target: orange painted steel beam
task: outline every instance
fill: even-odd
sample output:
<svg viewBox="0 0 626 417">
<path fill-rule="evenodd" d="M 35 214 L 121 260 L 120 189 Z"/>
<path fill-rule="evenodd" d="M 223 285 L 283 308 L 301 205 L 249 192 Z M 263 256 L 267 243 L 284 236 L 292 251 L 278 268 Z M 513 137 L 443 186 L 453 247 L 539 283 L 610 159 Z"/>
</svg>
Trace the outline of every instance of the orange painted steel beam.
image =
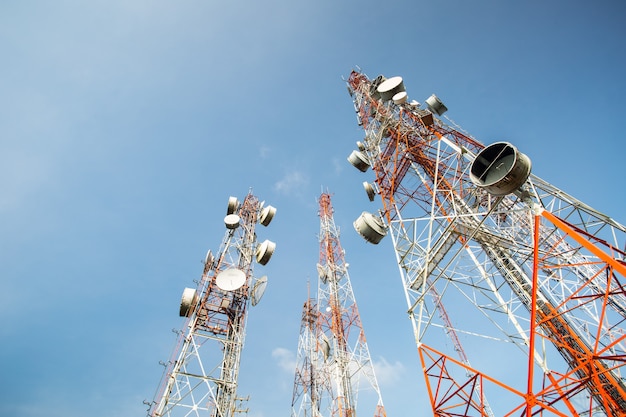
<svg viewBox="0 0 626 417">
<path fill-rule="evenodd" d="M 468 415 L 467 410 L 471 409 L 479 412 L 481 416 L 486 416 L 484 399 L 485 381 L 511 393 L 520 398 L 520 403 L 503 416 L 512 416 L 517 412 L 524 410 L 527 415 L 536 415 L 544 411 L 549 412 L 556 416 L 565 417 L 571 417 L 577 414 L 567 414 L 553 407 L 554 400 L 545 401 L 542 393 L 524 393 L 496 379 L 476 370 L 449 356 L 444 354 L 429 346 L 422 344 L 418 349 L 422 366 L 425 372 L 427 388 L 433 411 L 435 416 L 453 416 Z M 449 363 L 462 368 L 473 376 L 468 379 L 479 381 L 476 385 L 467 383 L 459 384 L 448 374 L 446 366 Z M 471 400 L 477 395 L 471 390 L 467 391 L 467 387 L 479 387 L 478 400 Z M 454 413 L 449 411 L 464 406 L 465 414 Z M 446 381 L 454 385 L 454 389 L 443 386 L 441 381 Z M 427 377 L 437 378 L 437 383 L 433 386 Z M 427 358 L 431 361 L 432 365 L 427 364 Z M 441 394 L 446 394 L 443 399 Z"/>
<path fill-rule="evenodd" d="M 590 346 L 573 331 L 563 315 L 571 310 L 559 311 L 559 307 L 553 306 L 549 303 L 542 303 L 533 309 L 533 314 L 536 310 L 536 320 L 532 321 L 546 330 L 545 338 L 549 340 L 565 357 L 571 369 L 564 377 L 574 377 L 590 391 L 592 395 L 607 413 L 618 415 L 626 415 L 626 391 L 623 385 L 602 360 L 602 354 L 598 350 L 598 334 L 594 346 Z M 622 272 L 623 266 L 596 246 L 592 244 L 572 227 L 547 210 L 541 210 L 539 214 L 563 231 L 578 243 L 605 262 L 617 272 Z M 607 287 L 607 294 L 598 294 L 597 297 L 603 297 L 601 316 L 605 316 L 610 290 L 610 277 Z M 577 293 L 581 291 L 583 287 L 562 302 L 560 306 L 565 306 L 567 302 L 577 297 Z M 534 268 L 538 268 L 538 259 L 536 255 L 537 248 L 535 248 Z M 622 337 L 611 345 L 616 345 Z M 602 352 L 611 348 L 607 346 Z M 612 358 L 626 360 L 626 358 Z"/>
<path fill-rule="evenodd" d="M 604 262 L 612 267 L 614 271 L 626 278 L 626 265 L 613 257 L 591 243 L 570 225 L 555 215 L 546 210 L 542 210 L 541 215 L 567 234 L 584 247 Z"/>
</svg>

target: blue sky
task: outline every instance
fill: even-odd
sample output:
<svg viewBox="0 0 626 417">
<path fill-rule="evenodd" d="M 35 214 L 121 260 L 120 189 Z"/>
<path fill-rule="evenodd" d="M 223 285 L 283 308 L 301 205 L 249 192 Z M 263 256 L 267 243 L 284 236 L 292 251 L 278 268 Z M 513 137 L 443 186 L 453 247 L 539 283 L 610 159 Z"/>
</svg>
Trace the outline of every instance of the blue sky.
<svg viewBox="0 0 626 417">
<path fill-rule="evenodd" d="M 623 115 L 626 91 L 626 7 L 621 1 L 527 1 L 390 1 L 242 2 L 186 1 L 8 1 L 0 5 L 0 326 L 1 387 L 0 417 L 143 415 L 161 377 L 160 360 L 167 360 L 174 345 L 180 294 L 201 275 L 205 251 L 219 249 L 228 196 L 244 197 L 249 190 L 278 209 L 276 218 L 260 237 L 278 243 L 271 262 L 255 270 L 270 277 L 264 300 L 250 312 L 238 393 L 250 396 L 250 417 L 268 417 L 289 414 L 302 303 L 307 298 L 307 282 L 316 280 L 319 223 L 316 200 L 323 189 L 332 192 L 336 223 L 342 230 L 341 239 L 388 415 L 430 414 L 390 239 L 376 246 L 366 244 L 352 229 L 352 221 L 364 210 L 373 210 L 360 184 L 373 178 L 352 168 L 345 159 L 362 137 L 343 80 L 356 65 L 369 75 L 402 76 L 410 96 L 420 101 L 435 92 L 449 107 L 448 116 L 483 143 L 509 140 L 532 159 L 535 174 L 625 224 Z"/>
</svg>

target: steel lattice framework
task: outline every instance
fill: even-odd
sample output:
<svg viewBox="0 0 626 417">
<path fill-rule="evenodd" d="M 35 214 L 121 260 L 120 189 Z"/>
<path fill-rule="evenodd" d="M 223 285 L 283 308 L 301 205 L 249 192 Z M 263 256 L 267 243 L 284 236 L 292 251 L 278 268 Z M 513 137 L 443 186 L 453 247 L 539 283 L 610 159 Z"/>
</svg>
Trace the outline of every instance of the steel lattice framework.
<svg viewBox="0 0 626 417">
<path fill-rule="evenodd" d="M 359 123 L 366 135 L 351 163 L 364 172 L 371 167 L 376 180 L 365 188 L 380 195 L 383 207 L 372 217 L 381 228 L 373 242 L 389 234 L 392 240 L 434 415 L 441 416 L 473 416 L 492 415 L 485 398 L 489 397 L 496 415 L 606 415 L 611 416 L 626 415 L 626 386 L 624 382 L 626 298 L 624 287 L 626 269 L 624 248 L 626 228 L 531 173 L 524 184 L 508 195 L 493 196 L 470 179 L 471 165 L 485 146 L 449 122 L 442 121 L 436 108 L 421 108 L 418 103 L 383 98 L 378 87 L 386 78 L 369 79 L 362 71 L 352 71 L 347 82 Z M 470 360 L 490 369 L 487 373 L 472 367 Z"/>
<path fill-rule="evenodd" d="M 292 417 L 353 417 L 357 415 L 357 404 L 358 394 L 368 388 L 373 392 L 377 401 L 374 417 L 386 417 L 386 414 L 353 291 L 339 238 L 339 231 L 334 222 L 330 193 L 323 193 L 319 198 L 320 233 L 319 237 L 320 249 L 320 257 L 317 267 L 319 276 L 317 294 L 317 299 L 309 299 L 304 305 L 301 326 L 295 379 L 292 402 Z"/>
<path fill-rule="evenodd" d="M 250 192 L 241 204 L 234 196 L 230 198 L 225 223 L 227 228 L 218 253 L 214 256 L 210 250 L 207 254 L 203 272 L 196 290 L 186 289 L 181 302 L 181 316 L 187 316 L 183 328 L 178 332 L 178 340 L 170 360 L 165 364 L 166 368 L 158 390 L 148 412 L 148 416 L 196 416 L 229 417 L 248 411 L 242 408 L 245 399 L 237 396 L 237 390 L 240 360 L 244 344 L 248 305 L 252 301 L 253 306 L 259 300 L 266 281 L 265 277 L 258 279 L 253 276 L 254 258 L 261 264 L 267 263 L 276 245 L 269 241 L 258 244 L 255 229 L 258 222 L 268 225 L 276 210 L 271 206 L 266 207 Z"/>
</svg>

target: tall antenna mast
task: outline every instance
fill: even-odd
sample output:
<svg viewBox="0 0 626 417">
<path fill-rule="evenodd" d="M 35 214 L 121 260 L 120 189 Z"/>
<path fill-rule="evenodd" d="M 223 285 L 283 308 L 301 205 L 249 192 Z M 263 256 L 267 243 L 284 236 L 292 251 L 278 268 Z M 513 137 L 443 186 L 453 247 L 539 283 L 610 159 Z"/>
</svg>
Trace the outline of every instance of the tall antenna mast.
<svg viewBox="0 0 626 417">
<path fill-rule="evenodd" d="M 374 417 L 385 417 L 386 415 L 381 396 L 348 273 L 348 265 L 345 261 L 339 238 L 339 231 L 334 222 L 330 193 L 322 193 L 319 200 L 320 233 L 319 237 L 320 249 L 319 262 L 317 266 L 319 278 L 317 300 L 310 299 L 304 304 L 298 351 L 298 358 L 292 403 L 292 417 L 318 416 L 333 417 L 356 417 L 358 395 L 361 389 L 366 387 L 361 380 L 365 380 L 377 399 L 377 404 L 374 413 Z"/>
<path fill-rule="evenodd" d="M 500 142 L 487 146 L 440 119 L 448 109 L 439 98 L 432 94 L 422 107 L 416 100 L 409 101 L 402 77 L 378 77 L 371 79 L 359 71 L 353 71 L 347 82 L 359 123 L 366 136 L 347 160 L 362 172 L 373 169 L 375 182 L 363 184 L 371 202 L 379 193 L 383 205 L 376 213 L 364 212 L 355 222 L 355 228 L 368 241 L 377 245 L 388 233 L 391 237 L 434 415 L 490 415 L 485 397 L 494 394 L 505 409 L 494 411 L 496 415 L 626 415 L 626 387 L 622 368 L 626 362 L 626 300 L 625 227 L 532 174 L 530 159 L 510 143 Z M 497 364 L 488 373 L 472 368 L 468 362 L 478 360 L 485 364 Z M 459 349 L 460 334 L 474 349 Z M 449 342 L 441 340 L 443 334 L 452 338 L 454 351 L 448 352 Z M 490 373 L 501 374 L 502 368 L 515 369 L 495 379 Z M 491 352 L 488 362 L 484 360 L 485 352 Z"/>
<path fill-rule="evenodd" d="M 241 408 L 245 399 L 237 396 L 239 365 L 244 344 L 248 305 L 256 305 L 263 294 L 267 281 L 267 277 L 255 278 L 253 270 L 254 260 L 262 265 L 267 264 L 275 249 L 275 244 L 268 240 L 258 244 L 255 230 L 257 222 L 267 227 L 277 211 L 273 206 L 265 206 L 250 192 L 241 204 L 236 197 L 229 197 L 227 214 L 224 220 L 226 231 L 218 253 L 214 256 L 209 249 L 207 253 L 201 278 L 196 289 L 186 288 L 183 293 L 180 308 L 180 317 L 186 317 L 183 328 L 178 333 L 178 342 L 166 367 L 161 383 L 148 411 L 148 416 L 194 416 L 231 417 L 248 410 Z"/>
</svg>

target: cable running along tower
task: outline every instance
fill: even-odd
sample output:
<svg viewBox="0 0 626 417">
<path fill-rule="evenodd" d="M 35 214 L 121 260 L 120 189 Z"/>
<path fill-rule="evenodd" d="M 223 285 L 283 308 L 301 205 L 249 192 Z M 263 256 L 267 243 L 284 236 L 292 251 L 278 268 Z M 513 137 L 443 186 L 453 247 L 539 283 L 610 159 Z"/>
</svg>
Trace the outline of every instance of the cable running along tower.
<svg viewBox="0 0 626 417">
<path fill-rule="evenodd" d="M 374 412 L 374 417 L 386 417 L 385 411 L 350 280 L 339 237 L 339 231 L 334 222 L 330 193 L 323 193 L 319 200 L 320 233 L 319 237 L 320 249 L 319 263 L 317 264 L 318 280 L 317 299 L 310 299 L 304 304 L 298 348 L 297 362 L 292 401 L 292 417 L 355 417 L 357 413 L 357 400 L 359 394 L 369 387 L 377 402 Z"/>
<path fill-rule="evenodd" d="M 275 249 L 275 244 L 268 240 L 258 243 L 255 230 L 257 223 L 268 226 L 275 214 L 276 209 L 261 202 L 250 192 L 241 203 L 234 197 L 229 197 L 227 215 L 224 220 L 226 231 L 218 253 L 207 252 L 201 277 L 196 288 L 186 288 L 183 293 L 180 308 L 180 317 L 186 317 L 183 328 L 177 332 L 178 341 L 170 360 L 166 363 L 162 380 L 148 413 L 150 417 L 165 416 L 193 416 L 232 417 L 247 410 L 242 408 L 245 399 L 237 396 L 237 390 L 240 360 L 244 344 L 248 304 L 256 305 L 263 294 L 267 281 L 267 277 L 255 278 L 253 270 L 254 260 L 264 266 L 269 261 Z"/>
<path fill-rule="evenodd" d="M 378 76 L 372 80 L 360 71 L 352 71 L 347 81 L 357 118 L 366 135 L 347 160 L 364 173 L 371 168 L 375 181 L 362 184 L 371 202 L 379 194 L 383 205 L 375 213 L 363 212 L 353 225 L 367 241 L 376 244 L 389 234 L 392 241 L 423 370 L 431 408 L 436 416 L 601 416 L 626 416 L 626 385 L 624 381 L 626 300 L 625 227 L 531 173 L 530 159 L 510 143 L 499 142 L 486 146 L 459 129 L 451 120 L 442 121 L 447 108 L 434 94 L 422 104 L 408 98 L 402 78 Z"/>
</svg>

